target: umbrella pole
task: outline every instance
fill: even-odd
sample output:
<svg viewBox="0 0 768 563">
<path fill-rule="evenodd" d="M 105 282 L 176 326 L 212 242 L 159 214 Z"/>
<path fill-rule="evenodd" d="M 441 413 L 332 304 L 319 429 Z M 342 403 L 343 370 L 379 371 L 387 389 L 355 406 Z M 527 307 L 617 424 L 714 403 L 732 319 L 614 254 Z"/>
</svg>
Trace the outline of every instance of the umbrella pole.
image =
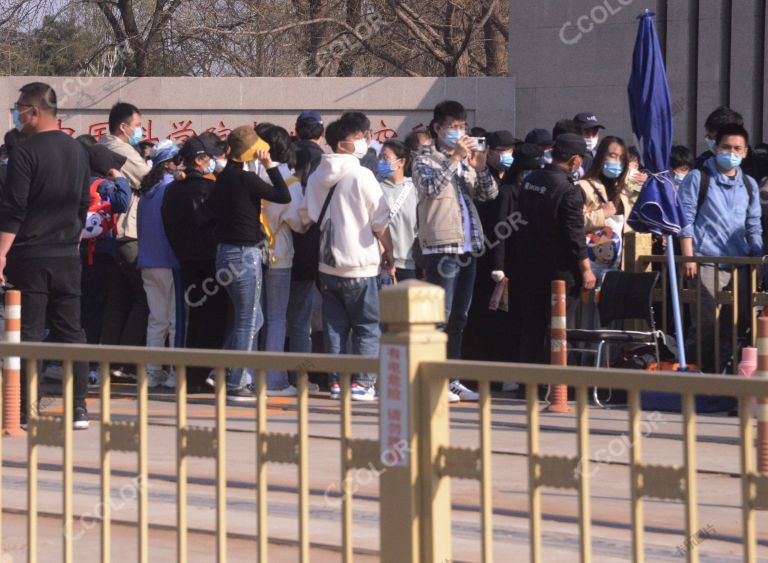
<svg viewBox="0 0 768 563">
<path fill-rule="evenodd" d="M 674 258 L 673 235 L 667 235 L 667 247 L 668 269 L 670 285 L 670 290 L 672 298 L 672 304 L 678 352 L 679 371 L 687 371 L 687 366 L 685 352 L 683 331 L 682 326 L 681 313 L 677 283 L 677 275 Z"/>
</svg>

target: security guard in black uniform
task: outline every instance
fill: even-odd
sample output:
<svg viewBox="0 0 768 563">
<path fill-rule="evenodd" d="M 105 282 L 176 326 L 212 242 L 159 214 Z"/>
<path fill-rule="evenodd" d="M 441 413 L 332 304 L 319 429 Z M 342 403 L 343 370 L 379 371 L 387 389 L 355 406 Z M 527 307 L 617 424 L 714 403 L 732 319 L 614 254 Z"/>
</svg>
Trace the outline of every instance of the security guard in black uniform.
<svg viewBox="0 0 768 563">
<path fill-rule="evenodd" d="M 596 281 L 587 256 L 585 238 L 582 191 L 575 185 L 575 177 L 587 152 L 586 144 L 583 138 L 575 134 L 567 133 L 556 137 L 552 153 L 553 162 L 527 176 L 519 195 L 519 210 L 525 222 L 518 235 L 518 267 L 515 275 L 519 278 L 521 315 L 521 361 L 528 363 L 549 363 L 549 334 L 551 299 L 551 282 L 558 279 L 565 280 L 569 298 L 577 298 L 580 288 L 593 289 Z"/>
</svg>

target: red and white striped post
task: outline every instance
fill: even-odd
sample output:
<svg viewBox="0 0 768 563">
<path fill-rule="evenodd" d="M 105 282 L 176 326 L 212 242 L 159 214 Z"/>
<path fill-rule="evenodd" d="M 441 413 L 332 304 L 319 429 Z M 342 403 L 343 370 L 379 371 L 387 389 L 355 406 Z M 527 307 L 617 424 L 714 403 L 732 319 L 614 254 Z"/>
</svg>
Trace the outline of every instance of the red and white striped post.
<svg viewBox="0 0 768 563">
<path fill-rule="evenodd" d="M 763 397 L 757 399 L 757 428 L 758 432 L 757 447 L 757 469 L 759 473 L 768 473 L 768 397 Z M 760 317 L 758 320 L 757 344 L 758 350 L 758 356 L 757 369 L 754 375 L 755 377 L 768 378 L 768 317 Z"/>
<path fill-rule="evenodd" d="M 567 366 L 567 324 L 566 291 L 565 280 L 553 280 L 551 286 L 551 365 Z M 568 389 L 566 384 L 554 384 L 551 389 L 551 402 L 545 411 L 553 413 L 568 413 L 569 409 L 567 401 Z"/>
<path fill-rule="evenodd" d="M 2 398 L 3 404 L 2 423 L 4 436 L 20 436 L 25 435 L 20 426 L 21 402 L 21 361 L 19 357 L 8 357 L 4 359 L 3 372 L 3 394 Z M 5 295 L 5 342 L 12 343 L 17 343 L 21 341 L 21 292 L 17 290 L 8 290 Z"/>
</svg>

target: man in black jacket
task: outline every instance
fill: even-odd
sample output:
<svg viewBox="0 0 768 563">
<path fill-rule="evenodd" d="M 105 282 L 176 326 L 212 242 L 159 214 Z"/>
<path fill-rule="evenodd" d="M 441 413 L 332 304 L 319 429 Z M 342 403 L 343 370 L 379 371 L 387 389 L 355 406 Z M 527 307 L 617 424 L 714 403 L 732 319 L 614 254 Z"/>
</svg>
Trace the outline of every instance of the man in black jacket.
<svg viewBox="0 0 768 563">
<path fill-rule="evenodd" d="M 215 156 L 218 150 L 209 139 L 202 137 L 191 137 L 180 150 L 179 158 L 185 165 L 186 178 L 172 182 L 166 189 L 161 210 L 165 230 L 170 244 L 180 264 L 185 302 L 189 312 L 185 347 L 192 348 L 221 349 L 224 341 L 228 303 L 226 292 L 218 284 L 215 264 L 217 243 L 214 235 L 215 219 L 209 201 L 214 189 L 214 181 L 203 176 L 211 173 L 215 167 Z M 187 372 L 189 384 L 195 389 L 205 389 L 204 381 L 208 373 L 208 369 L 190 368 Z"/>
<path fill-rule="evenodd" d="M 551 281 L 564 279 L 570 298 L 576 298 L 580 287 L 588 290 L 594 288 L 596 280 L 589 263 L 585 242 L 583 207 L 583 196 L 574 183 L 574 173 L 579 170 L 587 150 L 585 139 L 567 132 L 556 139 L 552 153 L 553 163 L 529 174 L 522 186 L 518 201 L 519 211 L 525 222 L 519 233 L 518 266 L 515 275 L 519 276 L 521 312 L 521 361 L 528 363 L 548 363 Z"/>
<path fill-rule="evenodd" d="M 0 204 L 0 282 L 11 285 L 22 292 L 22 316 L 21 337 L 23 341 L 43 342 L 47 318 L 50 325 L 49 342 L 85 343 L 85 336 L 80 323 L 81 271 L 79 244 L 89 203 L 89 160 L 84 148 L 76 141 L 58 129 L 56 93 L 49 85 L 37 82 L 24 85 L 14 108 L 14 122 L 26 139 L 15 148 L 10 160 L 7 182 Z M 74 410 L 73 421 L 75 429 L 88 429 L 86 400 L 88 363 L 77 362 L 74 366 Z M 27 386 L 22 382 L 22 399 Z M 27 407 L 22 400 L 22 412 Z"/>
</svg>

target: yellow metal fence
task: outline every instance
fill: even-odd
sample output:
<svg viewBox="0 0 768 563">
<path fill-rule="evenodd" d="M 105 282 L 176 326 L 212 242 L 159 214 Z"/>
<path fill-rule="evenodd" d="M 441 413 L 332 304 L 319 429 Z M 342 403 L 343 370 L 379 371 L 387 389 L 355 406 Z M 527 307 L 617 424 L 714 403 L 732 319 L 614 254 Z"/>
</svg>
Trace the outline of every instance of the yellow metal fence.
<svg viewBox="0 0 768 563">
<path fill-rule="evenodd" d="M 768 379 L 747 379 L 717 376 L 451 361 L 445 361 L 445 335 L 434 328 L 443 316 L 443 290 L 417 282 L 406 282 L 382 292 L 382 319 L 387 327 L 381 350 L 397 347 L 405 353 L 406 455 L 402 463 L 389 466 L 380 441 L 353 438 L 349 374 L 363 372 L 383 373 L 387 359 L 326 356 L 36 344 L 0 344 L 0 356 L 28 359 L 28 562 L 38 562 L 38 449 L 42 446 L 60 447 L 63 455 L 63 562 L 73 562 L 73 366 L 74 361 L 99 362 L 102 380 L 100 423 L 101 561 L 111 561 L 110 490 L 112 452 L 135 452 L 137 468 L 139 562 L 148 561 L 148 488 L 147 364 L 175 365 L 177 375 L 175 431 L 177 447 L 177 561 L 187 562 L 187 462 L 190 457 L 211 458 L 215 464 L 217 561 L 227 560 L 226 402 L 224 369 L 247 366 L 256 372 L 256 463 L 258 561 L 268 561 L 267 465 L 277 463 L 297 465 L 299 560 L 310 560 L 309 523 L 308 372 L 341 372 L 342 392 L 339 433 L 341 441 L 341 551 L 344 562 L 353 561 L 353 522 L 350 471 L 357 468 L 388 466 L 380 475 L 381 560 L 389 562 L 451 562 L 451 479 L 471 479 L 480 482 L 481 561 L 493 561 L 493 510 L 491 462 L 491 381 L 520 382 L 527 389 L 527 458 L 529 493 L 530 561 L 543 561 L 541 492 L 545 487 L 569 488 L 577 490 L 581 561 L 592 561 L 588 388 L 593 386 L 626 389 L 629 397 L 630 497 L 633 561 L 644 561 L 644 499 L 661 498 L 684 503 L 686 532 L 690 537 L 698 528 L 695 394 L 729 394 L 739 400 L 739 446 L 741 465 L 743 560 L 757 562 L 756 510 L 768 506 L 768 478 L 755 470 L 753 423 L 749 404 L 751 397 L 768 397 Z M 640 394 L 643 390 L 682 393 L 684 464 L 679 467 L 643 463 Z M 538 385 L 563 383 L 575 388 L 577 425 L 575 458 L 544 452 L 540 447 Z M 451 445 L 447 396 L 448 381 L 455 379 L 478 381 L 479 448 Z M 270 433 L 268 429 L 266 394 L 266 369 L 298 370 L 297 434 Z M 191 366 L 212 367 L 216 372 L 214 428 L 188 424 L 185 370 Z M 135 421 L 113 421 L 110 411 L 111 383 L 108 363 L 138 363 L 137 406 Z M 63 417 L 41 416 L 37 410 L 37 360 L 58 359 L 64 362 Z M 698 551 L 688 550 L 687 561 L 698 561 Z M 389 399 L 382 396 L 382 410 Z"/>
</svg>

